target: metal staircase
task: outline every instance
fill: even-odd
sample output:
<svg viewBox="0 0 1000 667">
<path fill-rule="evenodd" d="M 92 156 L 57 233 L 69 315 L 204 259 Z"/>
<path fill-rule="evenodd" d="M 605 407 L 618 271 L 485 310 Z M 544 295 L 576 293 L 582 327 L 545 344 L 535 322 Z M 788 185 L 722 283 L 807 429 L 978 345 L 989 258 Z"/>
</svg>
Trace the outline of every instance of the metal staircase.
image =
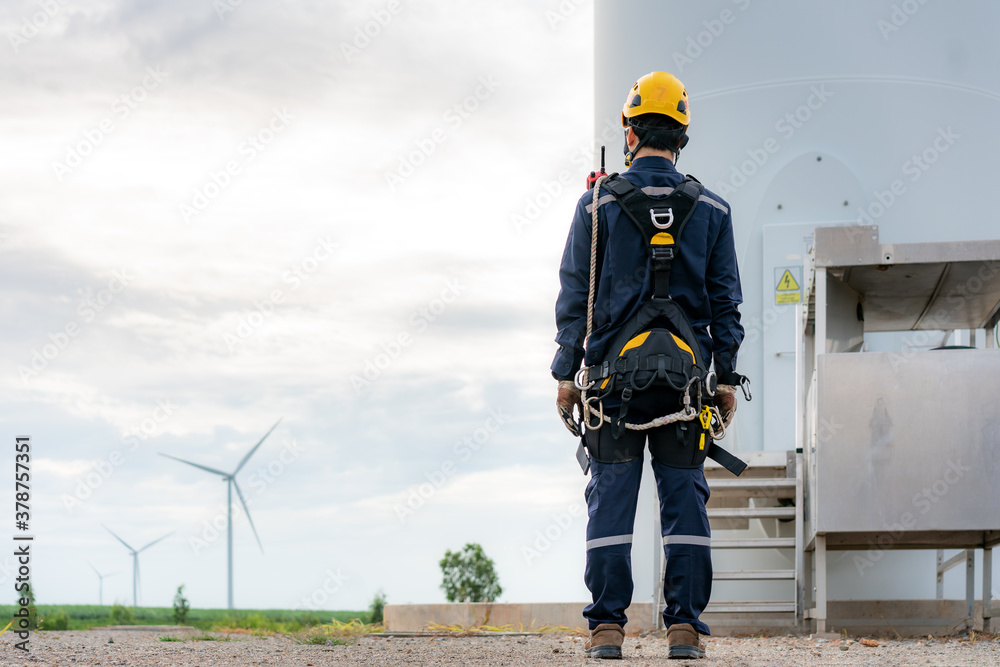
<svg viewBox="0 0 1000 667">
<path fill-rule="evenodd" d="M 715 565 L 713 595 L 703 617 L 709 625 L 723 632 L 756 632 L 762 630 L 797 629 L 801 620 L 802 561 L 802 474 L 801 456 L 792 451 L 740 452 L 749 465 L 740 478 L 735 478 L 725 469 L 711 461 L 706 462 L 705 473 L 712 493 L 707 508 L 712 530 L 712 552 Z M 657 608 L 663 610 L 662 595 Z M 748 586 L 729 582 L 750 582 Z M 771 582 L 787 582 L 783 586 Z"/>
</svg>

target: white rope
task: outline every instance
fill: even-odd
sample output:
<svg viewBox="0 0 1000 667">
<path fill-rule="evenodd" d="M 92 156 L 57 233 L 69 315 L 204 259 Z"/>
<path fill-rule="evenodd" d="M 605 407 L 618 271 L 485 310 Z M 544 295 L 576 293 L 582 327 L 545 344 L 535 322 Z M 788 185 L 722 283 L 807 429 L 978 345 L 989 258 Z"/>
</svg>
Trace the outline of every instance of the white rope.
<svg viewBox="0 0 1000 667">
<path fill-rule="evenodd" d="M 608 177 L 606 174 L 599 177 L 595 182 L 593 188 L 592 223 L 592 235 L 590 259 L 590 269 L 587 314 L 587 324 L 585 346 L 587 346 L 593 329 L 593 315 L 596 292 L 596 261 L 598 245 L 598 232 L 599 228 L 598 207 L 599 192 L 602 183 Z"/>
<path fill-rule="evenodd" d="M 642 431 L 682 421 L 692 421 L 698 417 L 699 412 L 690 407 L 687 407 L 677 412 L 659 417 L 642 424 L 624 423 L 625 428 L 629 430 Z M 603 415 L 603 421 L 609 424 L 613 422 L 609 416 Z"/>
</svg>

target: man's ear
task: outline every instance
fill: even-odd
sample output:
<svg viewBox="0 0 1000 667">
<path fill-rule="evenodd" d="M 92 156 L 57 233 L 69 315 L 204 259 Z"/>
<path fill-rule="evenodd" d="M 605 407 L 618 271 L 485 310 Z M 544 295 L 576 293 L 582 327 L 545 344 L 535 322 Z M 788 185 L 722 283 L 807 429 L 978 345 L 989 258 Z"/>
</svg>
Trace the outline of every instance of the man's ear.
<svg viewBox="0 0 1000 667">
<path fill-rule="evenodd" d="M 626 128 L 626 144 L 630 147 L 639 141 L 634 131 L 634 129 L 631 125 Z"/>
</svg>

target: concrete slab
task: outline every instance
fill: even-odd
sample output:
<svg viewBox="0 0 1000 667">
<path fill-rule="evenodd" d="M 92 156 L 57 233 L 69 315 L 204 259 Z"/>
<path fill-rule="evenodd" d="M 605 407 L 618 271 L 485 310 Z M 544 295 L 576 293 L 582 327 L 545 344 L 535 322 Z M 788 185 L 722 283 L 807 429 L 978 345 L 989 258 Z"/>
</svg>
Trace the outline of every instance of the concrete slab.
<svg viewBox="0 0 1000 667">
<path fill-rule="evenodd" d="M 430 625 L 459 626 L 464 628 L 482 626 L 500 627 L 507 626 L 516 631 L 531 631 L 546 627 L 586 630 L 586 621 L 581 614 L 586 602 L 571 603 L 470 603 L 409 605 L 389 604 L 384 609 L 386 632 L 418 632 Z M 901 637 L 954 634 L 965 628 L 965 602 L 961 600 L 843 600 L 828 602 L 828 632 L 862 636 Z M 701 615 L 716 636 L 746 635 L 807 634 L 814 631 L 814 624 L 808 621 L 801 627 L 796 625 L 790 614 L 716 614 Z M 627 627 L 629 633 L 644 633 L 653 630 L 651 602 L 638 602 L 629 607 L 626 614 L 630 620 Z M 981 603 L 976 601 L 976 628 L 982 628 Z"/>
<path fill-rule="evenodd" d="M 543 627 L 561 627 L 586 630 L 587 624 L 581 613 L 587 603 L 445 603 L 421 605 L 386 605 L 384 612 L 386 631 L 418 631 L 431 624 L 469 627 L 480 626 L 511 626 L 515 630 L 533 630 Z M 629 630 L 645 631 L 651 629 L 652 613 L 652 603 L 633 603 L 626 612 L 629 619 Z"/>
</svg>

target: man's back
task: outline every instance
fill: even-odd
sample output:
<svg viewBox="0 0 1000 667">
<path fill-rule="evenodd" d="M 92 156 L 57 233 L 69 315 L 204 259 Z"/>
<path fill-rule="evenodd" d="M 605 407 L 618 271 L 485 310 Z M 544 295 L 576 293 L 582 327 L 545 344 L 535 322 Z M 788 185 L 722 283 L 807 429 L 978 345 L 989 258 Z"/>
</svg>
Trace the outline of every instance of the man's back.
<svg viewBox="0 0 1000 667">
<path fill-rule="evenodd" d="M 742 301 L 729 206 L 724 200 L 705 189 L 678 243 L 678 255 L 671 265 L 670 294 L 687 315 L 694 329 L 706 360 L 714 358 L 717 372 L 722 375 L 735 369 L 735 354 L 743 337 L 737 308 Z M 610 352 L 607 348 L 623 324 L 650 298 L 652 290 L 647 257 L 648 242 L 624 213 L 611 194 L 602 188 L 598 202 L 600 226 L 597 268 L 599 278 L 594 311 L 594 331 L 584 360 L 587 365 L 598 363 Z M 556 307 L 558 334 L 556 339 L 561 347 L 552 365 L 553 375 L 561 379 L 571 377 L 579 367 L 585 331 L 591 237 L 592 191 L 580 198 L 565 250 L 560 274 L 562 287 Z M 651 196 L 667 196 L 684 178 L 665 157 L 639 157 L 622 176 Z"/>
</svg>

